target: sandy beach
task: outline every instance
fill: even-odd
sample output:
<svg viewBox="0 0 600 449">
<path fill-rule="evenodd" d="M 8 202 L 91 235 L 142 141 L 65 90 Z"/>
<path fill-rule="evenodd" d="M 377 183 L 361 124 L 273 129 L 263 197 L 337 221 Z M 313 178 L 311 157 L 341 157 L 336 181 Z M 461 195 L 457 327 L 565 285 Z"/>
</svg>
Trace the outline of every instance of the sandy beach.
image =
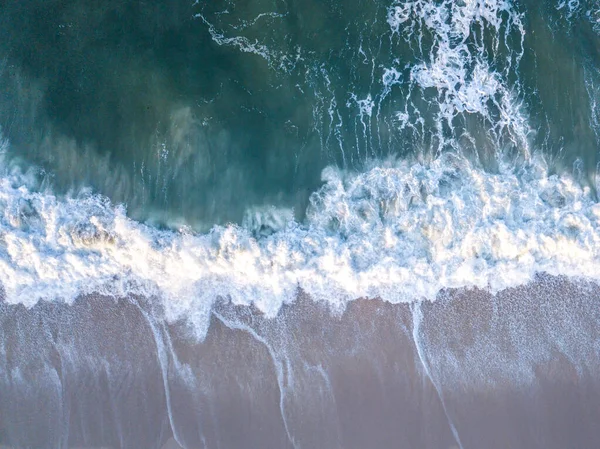
<svg viewBox="0 0 600 449">
<path fill-rule="evenodd" d="M 0 306 L 0 440 L 4 448 L 73 448 L 342 448 L 595 448 L 600 444 L 600 376 L 598 351 L 599 289 L 590 284 L 543 276 L 532 284 L 493 296 L 481 291 L 443 292 L 437 301 L 394 305 L 377 300 L 351 301 L 345 311 L 332 311 L 302 295 L 271 320 L 248 308 L 222 303 L 214 311 L 205 341 L 195 341 L 185 323 L 164 323 L 159 309 L 148 300 L 81 297 L 72 305 L 42 302 L 31 309 L 4 303 Z"/>
</svg>

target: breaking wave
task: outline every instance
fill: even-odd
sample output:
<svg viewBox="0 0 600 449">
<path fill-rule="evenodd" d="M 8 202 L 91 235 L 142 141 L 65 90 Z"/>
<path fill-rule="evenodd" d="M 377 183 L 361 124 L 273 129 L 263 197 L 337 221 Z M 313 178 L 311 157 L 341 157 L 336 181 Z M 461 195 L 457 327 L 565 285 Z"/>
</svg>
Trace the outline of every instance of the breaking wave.
<svg viewBox="0 0 600 449">
<path fill-rule="evenodd" d="M 160 296 L 168 319 L 187 319 L 201 336 L 206 330 L 211 308 L 216 299 L 225 299 L 241 305 L 253 305 L 269 316 L 275 316 L 282 304 L 294 301 L 300 289 L 317 301 L 326 301 L 336 308 L 357 297 L 378 297 L 394 303 L 419 299 L 434 299 L 442 288 L 476 287 L 494 292 L 531 281 L 537 272 L 597 279 L 600 272 L 600 209 L 589 187 L 583 187 L 568 175 L 550 175 L 542 159 L 534 160 L 518 168 L 503 165 L 497 174 L 483 171 L 458 154 L 445 153 L 428 164 L 395 160 L 373 162 L 371 168 L 359 173 L 328 167 L 322 172 L 323 186 L 312 194 L 304 223 L 294 221 L 292 211 L 261 207 L 250 211 L 243 225 L 215 226 L 208 234 L 197 234 L 183 228 L 178 231 L 160 230 L 127 218 L 125 207 L 112 205 L 105 197 L 90 194 L 63 198 L 31 188 L 30 176 L 15 168 L 5 169 L 0 182 L 0 273 L 7 302 L 31 306 L 40 300 L 72 301 L 83 294 Z"/>
<path fill-rule="evenodd" d="M 392 96 L 406 99 L 393 105 L 395 119 L 388 123 L 395 132 L 414 130 L 412 145 L 432 151 L 402 159 L 375 157 L 358 171 L 330 166 L 322 171 L 323 186 L 311 194 L 304 221 L 296 221 L 292 210 L 256 205 L 248 208 L 241 225 L 214 226 L 210 232 L 201 235 L 189 229 L 163 230 L 129 219 L 124 206 L 112 204 L 106 197 L 90 194 L 62 198 L 34 186 L 30 175 L 5 162 L 0 184 L 0 273 L 6 301 L 31 306 L 40 300 L 74 301 L 79 295 L 94 294 L 113 296 L 136 295 L 161 298 L 168 319 L 187 319 L 202 336 L 207 328 L 211 307 L 219 298 L 243 305 L 253 305 L 268 316 L 275 316 L 283 304 L 294 301 L 300 289 L 315 299 L 339 307 L 356 298 L 377 297 L 393 303 L 434 298 L 442 289 L 472 287 L 497 291 L 529 282 L 540 272 L 598 279 L 600 271 L 600 209 L 593 189 L 568 174 L 551 174 L 540 152 L 531 151 L 531 134 L 517 71 L 524 53 L 524 29 L 521 17 L 507 1 L 454 2 L 419 0 L 393 3 L 385 10 L 390 43 L 405 43 L 415 54 L 417 63 L 403 66 L 398 58 L 374 66 L 370 76 L 380 91 L 365 95 L 349 93 L 344 84 L 344 98 L 317 92 L 316 122 L 327 122 L 325 142 L 335 133 L 343 155 L 342 116 L 337 109 L 345 104 L 368 143 L 384 101 Z M 261 19 L 281 19 L 281 14 L 269 13 L 229 30 L 198 14 L 214 42 L 267 60 L 271 67 L 282 67 L 280 54 L 261 41 L 244 36 L 242 32 Z M 593 73 L 586 83 L 591 100 L 596 97 Z M 508 153 L 517 154 L 518 163 L 501 162 Z M 321 68 L 317 71 L 330 89 L 329 73 Z M 487 144 L 492 164 L 478 153 Z M 298 49 L 296 62 L 311 57 Z M 597 125 L 597 106 L 592 100 L 592 117 Z M 356 151 L 362 148 L 357 136 Z"/>
</svg>

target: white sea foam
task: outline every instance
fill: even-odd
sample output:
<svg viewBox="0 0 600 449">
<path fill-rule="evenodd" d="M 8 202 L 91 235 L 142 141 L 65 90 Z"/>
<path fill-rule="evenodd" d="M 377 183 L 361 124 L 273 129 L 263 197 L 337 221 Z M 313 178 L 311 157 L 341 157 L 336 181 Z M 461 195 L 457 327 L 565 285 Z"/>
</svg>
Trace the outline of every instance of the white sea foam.
<svg viewBox="0 0 600 449">
<path fill-rule="evenodd" d="M 188 318 L 202 335 L 214 300 L 225 297 L 238 304 L 253 304 L 271 317 L 276 314 L 283 303 L 294 301 L 299 287 L 316 300 L 327 301 L 337 306 L 359 297 L 378 297 L 394 302 L 436 297 L 441 288 L 478 287 L 495 291 L 531 281 L 536 272 L 598 278 L 600 271 L 600 206 L 593 199 L 589 188 L 583 188 L 568 177 L 549 176 L 540 160 L 516 171 L 505 167 L 498 174 L 485 173 L 461 157 L 447 153 L 427 166 L 403 161 L 379 162 L 363 173 L 350 173 L 331 167 L 323 171 L 324 186 L 312 195 L 305 223 L 294 222 L 290 213 L 269 212 L 275 224 L 269 235 L 256 239 L 251 229 L 233 225 L 215 228 L 206 235 L 158 230 L 127 218 L 124 207 L 114 206 L 101 196 L 60 199 L 49 193 L 37 193 L 24 186 L 28 179 L 17 170 L 6 171 L 0 181 L 0 275 L 8 302 L 31 306 L 41 299 L 72 301 L 79 295 L 97 292 L 106 295 L 156 295 L 163 299 L 169 319 Z M 253 213 L 251 223 L 262 222 Z"/>
<path fill-rule="evenodd" d="M 209 32 L 213 41 L 219 45 L 223 45 L 236 47 L 242 52 L 255 54 L 263 58 L 268 62 L 271 63 L 273 56 L 267 46 L 260 43 L 256 40 L 254 42 L 243 36 L 227 37 L 221 32 L 219 32 L 202 14 L 198 14 L 194 17 L 201 19 L 208 27 Z"/>
<path fill-rule="evenodd" d="M 505 135 L 518 147 L 527 154 L 529 128 L 517 96 L 518 84 L 510 87 L 507 81 L 512 70 L 516 69 L 523 55 L 523 41 L 525 34 L 520 15 L 516 12 L 510 2 L 499 0 L 475 0 L 466 2 L 421 0 L 395 2 L 388 8 L 387 19 L 392 35 L 401 37 L 407 45 L 418 48 L 418 53 L 422 54 L 423 61 L 411 68 L 411 83 L 421 89 L 433 89 L 437 91 L 436 117 L 440 147 L 450 143 L 444 136 L 443 127 L 453 128 L 453 121 L 457 116 L 467 114 L 478 114 L 492 124 L 490 131 L 497 142 Z M 382 79 L 385 98 L 390 89 L 390 84 L 398 81 L 389 75 L 393 69 L 387 68 Z M 490 46 L 475 30 L 492 30 L 493 41 Z M 517 37 L 510 52 L 502 53 L 502 46 L 511 47 L 507 40 L 511 34 Z M 489 55 L 493 55 L 494 67 L 490 66 Z M 410 122 L 401 121 L 402 126 L 410 126 Z M 450 140 L 455 139 L 457 135 L 451 135 Z M 427 41 L 425 35 L 432 36 Z"/>
<path fill-rule="evenodd" d="M 224 31 L 219 29 L 202 14 L 198 13 L 194 17 L 201 20 L 207 27 L 212 40 L 219 46 L 227 46 L 235 48 L 242 52 L 256 55 L 264 59 L 272 69 L 279 70 L 286 72 L 294 68 L 299 59 L 302 57 L 300 48 L 296 48 L 294 52 L 289 55 L 275 49 L 270 49 L 268 45 L 255 38 L 251 39 L 242 35 L 228 36 Z M 259 14 L 252 20 L 242 21 L 236 25 L 230 24 L 231 28 L 239 32 L 256 25 L 261 19 L 268 18 L 275 19 L 284 17 L 284 14 L 269 12 Z"/>
<path fill-rule="evenodd" d="M 571 18 L 577 11 L 580 7 L 580 1 L 578 0 L 560 0 L 557 5 L 556 8 L 558 10 L 565 10 L 566 12 L 567 18 Z"/>
</svg>

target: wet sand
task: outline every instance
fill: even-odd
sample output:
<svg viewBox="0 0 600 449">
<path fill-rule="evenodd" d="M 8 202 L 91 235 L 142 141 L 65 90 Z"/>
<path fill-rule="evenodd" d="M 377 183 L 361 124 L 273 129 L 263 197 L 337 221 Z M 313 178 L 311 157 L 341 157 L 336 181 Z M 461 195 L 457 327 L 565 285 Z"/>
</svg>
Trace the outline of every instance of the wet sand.
<svg viewBox="0 0 600 449">
<path fill-rule="evenodd" d="M 251 309 L 223 303 L 216 306 L 205 341 L 195 340 L 184 323 L 165 323 L 156 302 L 134 298 L 116 300 L 98 297 L 82 297 L 73 305 L 43 302 L 31 309 L 0 302 L 0 445 L 4 448 L 323 448 L 327 449 L 430 448 L 600 448 L 600 300 L 600 288 L 590 284 L 545 276 L 533 284 L 493 296 L 483 291 L 445 291 L 436 301 L 394 305 L 377 300 L 356 300 L 343 311 L 334 311 L 301 295 L 295 303 L 284 308 L 276 319 L 267 319 Z"/>
</svg>

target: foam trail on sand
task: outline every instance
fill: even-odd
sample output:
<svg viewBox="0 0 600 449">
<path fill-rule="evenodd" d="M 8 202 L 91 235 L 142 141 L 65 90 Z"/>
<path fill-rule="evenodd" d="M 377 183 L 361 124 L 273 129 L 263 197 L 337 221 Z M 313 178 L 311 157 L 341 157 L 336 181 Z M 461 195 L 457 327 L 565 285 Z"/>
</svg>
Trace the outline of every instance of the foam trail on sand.
<svg viewBox="0 0 600 449">
<path fill-rule="evenodd" d="M 288 361 L 284 364 L 277 355 L 272 346 L 267 340 L 259 335 L 255 330 L 248 326 L 238 322 L 231 322 L 215 311 L 214 316 L 230 329 L 234 329 L 241 330 L 250 334 L 252 338 L 259 342 L 265 346 L 273 362 L 277 377 L 277 381 L 280 395 L 279 400 L 279 407 L 285 431 L 289 441 L 294 448 L 298 447 L 290 430 L 287 419 L 285 409 L 285 401 L 288 388 L 289 388 L 291 375 Z"/>
<path fill-rule="evenodd" d="M 446 404 L 444 400 L 443 394 L 437 382 L 433 377 L 430 371 L 428 358 L 424 351 L 423 345 L 419 333 L 423 317 L 423 313 L 421 309 L 421 303 L 413 303 L 411 306 L 411 311 L 413 318 L 413 338 L 417 354 L 423 368 L 424 373 L 430 381 L 438 395 L 441 405 L 452 433 L 460 449 L 464 449 L 457 430 L 448 412 Z"/>
</svg>

